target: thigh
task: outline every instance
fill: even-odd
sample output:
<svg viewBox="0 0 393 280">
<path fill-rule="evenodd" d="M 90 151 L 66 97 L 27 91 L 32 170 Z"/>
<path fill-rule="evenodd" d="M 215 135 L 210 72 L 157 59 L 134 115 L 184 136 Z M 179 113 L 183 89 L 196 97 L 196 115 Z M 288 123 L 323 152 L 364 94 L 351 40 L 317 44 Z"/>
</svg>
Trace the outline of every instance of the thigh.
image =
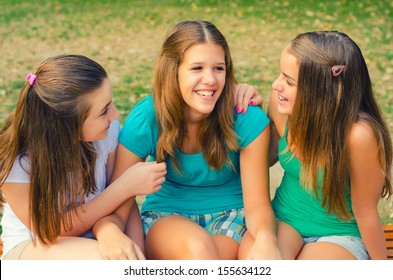
<svg viewBox="0 0 393 280">
<path fill-rule="evenodd" d="M 246 231 L 240 243 L 238 254 L 238 259 L 243 260 L 245 260 L 248 254 L 251 249 L 252 245 L 254 244 L 255 240 L 251 234 L 250 235 L 249 231 Z"/>
<path fill-rule="evenodd" d="M 304 244 L 303 240 L 300 234 L 293 227 L 286 223 L 278 220 L 277 227 L 277 239 L 278 245 L 281 255 L 284 260 L 294 260 L 297 256 L 301 250 Z"/>
<path fill-rule="evenodd" d="M 55 244 L 46 245 L 46 247 L 37 241 L 36 244 L 31 243 L 26 246 L 22 253 L 20 257 L 21 260 L 33 260 L 31 259 L 40 260 L 97 260 L 101 259 L 99 252 L 98 246 L 98 242 L 93 239 L 78 237 L 59 237 Z"/>
<path fill-rule="evenodd" d="M 344 248 L 339 245 L 333 243 L 327 242 L 315 242 L 304 245 L 297 258 L 299 260 L 355 260 L 357 259 L 351 252 Z"/>
<path fill-rule="evenodd" d="M 222 260 L 234 260 L 238 259 L 238 255 L 239 245 L 233 238 L 223 235 L 212 235 L 213 239 L 218 252 L 218 258 Z"/>
<path fill-rule="evenodd" d="M 218 259 L 218 252 L 214 240 L 203 228 L 193 221 L 186 217 L 177 215 L 170 215 L 162 218 L 155 222 L 149 230 L 146 237 L 145 248 L 148 259 Z"/>
<path fill-rule="evenodd" d="M 309 238 L 305 238 L 306 242 L 300 254 L 299 253 L 298 259 L 312 259 L 335 260 L 354 260 L 358 259 L 365 260 L 369 259 L 366 249 L 361 239 L 357 237 L 349 236 L 326 236 L 322 237 L 317 237 L 314 242 L 307 242 Z"/>
</svg>

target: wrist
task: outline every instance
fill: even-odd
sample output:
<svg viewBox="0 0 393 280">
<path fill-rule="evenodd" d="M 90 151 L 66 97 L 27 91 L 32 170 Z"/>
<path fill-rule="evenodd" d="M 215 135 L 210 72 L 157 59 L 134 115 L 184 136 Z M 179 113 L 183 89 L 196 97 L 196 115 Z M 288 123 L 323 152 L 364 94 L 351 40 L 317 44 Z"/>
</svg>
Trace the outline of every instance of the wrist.
<svg viewBox="0 0 393 280">
<path fill-rule="evenodd" d="M 97 222 L 93 227 L 93 232 L 96 237 L 97 240 L 104 238 L 107 236 L 112 237 L 117 232 L 121 232 L 120 228 L 118 226 L 115 222 L 110 221 L 106 219 Z"/>
</svg>

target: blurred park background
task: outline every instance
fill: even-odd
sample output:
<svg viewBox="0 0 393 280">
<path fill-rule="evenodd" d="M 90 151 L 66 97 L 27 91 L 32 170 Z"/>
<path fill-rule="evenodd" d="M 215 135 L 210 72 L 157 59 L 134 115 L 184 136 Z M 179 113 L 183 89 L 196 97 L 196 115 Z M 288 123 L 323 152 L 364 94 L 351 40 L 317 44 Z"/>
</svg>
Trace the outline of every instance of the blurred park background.
<svg viewBox="0 0 393 280">
<path fill-rule="evenodd" d="M 211 21 L 221 30 L 229 42 L 236 69 L 236 76 L 238 81 L 252 84 L 260 91 L 267 103 L 272 82 L 279 73 L 278 64 L 281 51 L 293 37 L 302 32 L 318 30 L 338 30 L 346 33 L 356 41 L 362 50 L 368 65 L 374 88 L 379 104 L 384 112 L 390 130 L 393 135 L 393 1 L 388 0 L 328 1 L 309 0 L 297 1 L 292 0 L 284 1 L 265 0 L 253 1 L 228 0 L 134 1 L 118 0 L 50 1 L 38 0 L 34 1 L 0 0 L 0 125 L 2 126 L 8 113 L 14 108 L 19 91 L 25 80 L 26 74 L 33 71 L 40 62 L 50 56 L 66 53 L 74 53 L 83 54 L 101 63 L 108 72 L 114 85 L 114 101 L 121 113 L 121 123 L 138 100 L 151 92 L 153 67 L 162 41 L 168 29 L 180 21 L 198 19 Z M 379 209 L 384 223 L 393 222 L 393 202 L 381 201 Z M 282 172 L 279 164 L 271 168 L 271 183 L 272 195 L 277 186 Z"/>
</svg>

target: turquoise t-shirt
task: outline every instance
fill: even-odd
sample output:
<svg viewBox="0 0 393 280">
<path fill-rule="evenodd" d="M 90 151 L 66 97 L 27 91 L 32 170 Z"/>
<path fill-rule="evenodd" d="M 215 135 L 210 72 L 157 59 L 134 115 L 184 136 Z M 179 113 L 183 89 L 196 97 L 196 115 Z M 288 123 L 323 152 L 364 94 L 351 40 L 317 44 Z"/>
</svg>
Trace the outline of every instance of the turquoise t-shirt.
<svg viewBox="0 0 393 280">
<path fill-rule="evenodd" d="M 234 208 L 242 208 L 243 204 L 239 160 L 240 152 L 231 152 L 230 157 L 235 168 L 224 165 L 221 171 L 210 169 L 202 154 L 184 154 L 178 150 L 177 156 L 182 168 L 181 174 L 176 173 L 169 158 L 166 160 L 167 168 L 166 180 L 162 186 L 161 190 L 148 196 L 142 206 L 142 211 L 165 211 L 194 214 L 206 214 Z M 156 156 L 156 145 L 158 137 L 158 129 L 154 109 L 153 99 L 151 95 L 142 100 L 135 106 L 125 122 L 120 135 L 120 143 L 136 155 L 144 159 L 149 156 L 153 162 Z M 239 137 L 238 143 L 242 149 L 253 141 L 269 124 L 269 120 L 264 112 L 258 107 L 249 107 L 245 114 L 237 114 L 234 109 L 235 122 L 234 129 Z"/>
<path fill-rule="evenodd" d="M 279 141 L 278 154 L 280 163 L 284 170 L 284 175 L 281 184 L 277 189 L 272 204 L 275 214 L 277 219 L 285 222 L 293 227 L 303 236 L 330 236 L 334 235 L 343 236 L 353 236 L 360 237 L 360 233 L 356 221 L 353 219 L 347 222 L 343 222 L 334 215 L 328 215 L 326 208 L 321 207 L 322 200 L 321 189 L 322 175 L 318 181 L 318 200 L 312 190 L 307 190 L 300 184 L 300 177 L 301 163 L 291 152 L 288 148 L 286 137 L 287 133 L 287 127 L 284 135 Z M 350 194 L 348 193 L 346 199 L 351 213 L 353 216 L 351 204 Z"/>
</svg>

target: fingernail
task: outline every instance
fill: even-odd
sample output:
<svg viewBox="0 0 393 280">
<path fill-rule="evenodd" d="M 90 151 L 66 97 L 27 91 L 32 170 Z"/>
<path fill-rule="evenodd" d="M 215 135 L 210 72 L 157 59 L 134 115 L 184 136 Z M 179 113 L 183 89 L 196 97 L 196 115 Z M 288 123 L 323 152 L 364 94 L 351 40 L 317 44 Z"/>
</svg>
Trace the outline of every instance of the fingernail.
<svg viewBox="0 0 393 280">
<path fill-rule="evenodd" d="M 241 112 L 240 108 L 237 108 L 236 112 L 239 113 Z"/>
<path fill-rule="evenodd" d="M 252 100 L 250 100 L 249 103 L 249 105 L 252 105 L 250 106 L 254 105 L 254 101 Z"/>
<path fill-rule="evenodd" d="M 242 112 L 242 114 L 245 114 L 245 109 L 243 109 Z"/>
</svg>

